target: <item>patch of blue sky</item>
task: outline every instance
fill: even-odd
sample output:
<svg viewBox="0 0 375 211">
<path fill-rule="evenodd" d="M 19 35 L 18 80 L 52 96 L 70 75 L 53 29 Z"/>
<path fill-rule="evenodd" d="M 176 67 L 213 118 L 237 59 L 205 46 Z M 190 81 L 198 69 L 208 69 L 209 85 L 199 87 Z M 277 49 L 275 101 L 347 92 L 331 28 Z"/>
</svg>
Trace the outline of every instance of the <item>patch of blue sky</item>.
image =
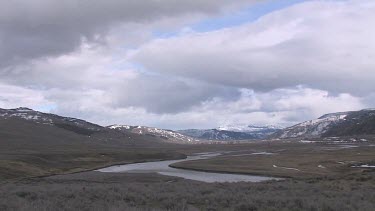
<svg viewBox="0 0 375 211">
<path fill-rule="evenodd" d="M 153 37 L 163 39 L 165 39 L 178 36 L 181 33 L 178 31 L 166 31 L 160 30 L 156 30 L 152 32 Z"/>
<path fill-rule="evenodd" d="M 45 105 L 40 105 L 35 107 L 34 109 L 38 111 L 44 112 L 48 112 L 47 113 L 52 111 L 56 109 L 58 107 L 54 104 L 43 104 Z"/>
<path fill-rule="evenodd" d="M 186 27 L 188 27 L 197 32 L 207 32 L 217 30 L 224 28 L 232 27 L 255 21 L 256 20 L 263 16 L 273 12 L 293 5 L 312 0 L 264 0 L 266 1 L 259 2 L 250 6 L 233 13 L 215 17 L 209 18 Z M 169 38 L 181 35 L 181 31 L 154 31 L 152 35 L 156 38 Z"/>
<path fill-rule="evenodd" d="M 296 4 L 308 1 L 309 0 L 264 0 L 266 1 L 259 2 L 253 5 L 233 13 L 218 17 L 210 18 L 195 24 L 191 27 L 194 31 L 203 32 L 211 31 L 220 29 L 230 27 L 236 26 L 255 21 L 256 20 L 263 16 L 278 10 L 280 10 Z"/>
</svg>

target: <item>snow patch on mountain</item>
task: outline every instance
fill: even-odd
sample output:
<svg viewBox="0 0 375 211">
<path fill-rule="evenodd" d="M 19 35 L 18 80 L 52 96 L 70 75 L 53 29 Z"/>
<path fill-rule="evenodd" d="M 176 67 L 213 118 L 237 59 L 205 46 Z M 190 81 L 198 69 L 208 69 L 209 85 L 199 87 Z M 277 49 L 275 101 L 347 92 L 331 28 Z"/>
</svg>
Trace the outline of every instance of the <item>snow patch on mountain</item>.
<svg viewBox="0 0 375 211">
<path fill-rule="evenodd" d="M 253 140 L 264 139 L 275 132 L 280 130 L 278 126 L 265 126 L 243 125 L 228 125 L 226 126 L 222 126 L 215 129 L 195 129 L 179 130 L 179 132 L 185 135 L 201 139 L 210 140 L 222 140 L 226 141 L 241 140 Z"/>
<path fill-rule="evenodd" d="M 12 109 L 0 109 L 0 116 L 4 119 L 9 119 L 13 118 L 18 119 L 22 119 L 36 123 L 40 124 L 55 125 L 72 125 L 90 130 L 95 131 L 101 130 L 102 128 L 101 126 L 86 122 L 86 121 L 74 118 L 66 117 L 59 116 L 54 114 L 45 113 L 33 110 L 28 108 L 22 107 L 18 108 Z"/>
<path fill-rule="evenodd" d="M 178 132 L 170 130 L 161 129 L 153 127 L 139 126 L 119 125 L 111 125 L 113 126 L 108 126 L 107 128 L 116 130 L 121 131 L 126 131 L 142 135 L 151 135 L 160 137 L 165 140 L 169 142 L 184 143 L 193 143 L 198 142 L 201 140 L 188 136 L 184 135 Z"/>
<path fill-rule="evenodd" d="M 113 129 L 123 129 L 130 130 L 131 128 L 131 126 L 127 125 L 110 125 L 112 126 L 108 126 L 108 128 Z"/>
<path fill-rule="evenodd" d="M 311 138 L 318 137 L 327 131 L 331 126 L 340 122 L 345 121 L 348 114 L 348 112 L 342 112 L 338 113 L 333 113 L 324 115 L 317 119 L 306 121 L 296 125 L 287 128 L 281 131 L 277 136 L 277 138 L 291 138 L 304 137 Z"/>
</svg>

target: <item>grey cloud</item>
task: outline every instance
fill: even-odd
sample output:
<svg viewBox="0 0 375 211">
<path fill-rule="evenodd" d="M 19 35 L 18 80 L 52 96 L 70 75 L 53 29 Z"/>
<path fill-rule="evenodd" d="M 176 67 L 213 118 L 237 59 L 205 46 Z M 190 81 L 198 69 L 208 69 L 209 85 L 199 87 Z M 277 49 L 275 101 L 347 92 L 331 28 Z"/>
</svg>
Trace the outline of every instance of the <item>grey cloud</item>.
<svg viewBox="0 0 375 211">
<path fill-rule="evenodd" d="M 374 104 L 374 95 L 367 96 L 368 92 L 373 92 L 375 47 L 372 41 L 374 33 L 372 26 L 375 17 L 371 5 L 357 6 L 356 1 L 334 2 L 315 1 L 298 5 L 262 18 L 257 22 L 234 28 L 205 33 L 189 33 L 176 38 L 160 39 L 144 45 L 133 54 L 133 60 L 147 68 L 147 73 L 138 73 L 128 61 L 118 64 L 117 57 L 128 58 L 118 53 L 116 43 L 111 46 L 100 45 L 111 39 L 130 39 L 119 43 L 138 43 L 133 48 L 140 44 L 137 33 L 145 32 L 142 25 L 190 14 L 215 14 L 224 7 L 233 4 L 228 0 L 190 1 L 167 0 L 163 1 L 114 1 L 60 1 L 34 0 L 3 2 L 0 8 L 0 67 L 0 89 L 3 93 L 0 97 L 0 107 L 30 106 L 35 108 L 50 105 L 56 106 L 54 113 L 82 118 L 105 125 L 114 123 L 141 124 L 170 128 L 213 127 L 228 123 L 259 124 L 290 123 L 317 117 L 327 112 L 357 109 Z M 367 97 L 363 99 L 352 94 L 344 94 L 340 92 L 361 93 Z M 244 95 L 238 87 L 245 87 L 250 94 Z M 298 84 L 307 84 L 311 89 L 304 87 L 294 87 Z M 115 36 L 107 30 L 119 30 Z M 132 24 L 139 27 L 133 32 Z M 121 34 L 127 34 L 130 38 L 124 38 Z M 277 89 L 281 87 L 292 87 L 289 89 Z M 87 40 L 88 48 L 82 45 Z M 123 23 L 130 23 L 123 28 Z M 254 2 L 242 0 L 237 2 Z M 147 33 L 140 35 L 147 37 Z"/>
<path fill-rule="evenodd" d="M 172 0 L 157 1 L 143 0 L 100 0 L 96 1 L 86 0 L 74 1 L 76 0 L 67 0 L 63 1 L 55 0 L 32 0 L 28 1 L 2 1 L 0 9 L 0 62 L 2 66 L 19 63 L 25 60 L 48 56 L 54 56 L 67 53 L 76 50 L 84 39 L 93 42 L 103 42 L 107 31 L 117 23 L 129 23 L 133 22 L 146 23 L 155 22 L 161 19 L 175 17 L 188 14 L 213 14 L 219 11 L 224 7 L 240 3 L 252 2 L 252 0 L 242 0 L 235 3 L 228 0 L 182 1 Z"/>
<path fill-rule="evenodd" d="M 91 103 L 95 104 L 99 102 L 109 107 L 116 109 L 127 108 L 131 107 L 144 109 L 150 113 L 173 113 L 180 112 L 192 109 L 192 107 L 201 105 L 202 102 L 208 101 L 215 97 L 220 97 L 227 100 L 233 100 L 240 96 L 237 89 L 198 81 L 139 72 L 126 70 L 115 70 L 110 68 L 116 61 L 109 55 L 112 51 L 107 52 L 101 48 L 96 48 L 92 49 L 88 48 L 72 54 L 50 59 L 41 60 L 28 65 L 19 65 L 8 72 L 0 74 L 0 80 L 6 83 L 35 89 L 44 91 L 47 98 L 60 106 L 78 108 L 80 103 L 84 107 Z"/>
<path fill-rule="evenodd" d="M 138 78 L 124 81 L 122 85 L 116 88 L 114 99 L 117 107 L 138 107 L 143 108 L 152 113 L 176 113 L 190 110 L 195 106 L 199 106 L 202 102 L 211 100 L 215 97 L 220 97 L 227 100 L 232 100 L 237 99 L 240 95 L 237 89 L 231 88 L 188 80 L 177 79 L 158 76 L 140 76 Z"/>
</svg>

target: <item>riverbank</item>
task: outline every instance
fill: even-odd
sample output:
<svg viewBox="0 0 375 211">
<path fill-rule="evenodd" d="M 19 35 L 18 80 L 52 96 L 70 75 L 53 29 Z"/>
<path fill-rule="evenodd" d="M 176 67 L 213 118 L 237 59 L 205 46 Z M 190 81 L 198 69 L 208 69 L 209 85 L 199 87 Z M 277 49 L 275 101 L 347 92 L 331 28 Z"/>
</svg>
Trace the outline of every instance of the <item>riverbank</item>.
<svg viewBox="0 0 375 211">
<path fill-rule="evenodd" d="M 350 148 L 335 144 L 309 144 L 294 142 L 275 142 L 271 144 L 264 142 L 258 142 L 241 145 L 225 146 L 216 145 L 186 146 L 162 151 L 175 153 L 175 155 L 200 153 L 210 151 L 226 151 L 220 156 L 204 160 L 185 162 L 197 162 L 204 166 L 203 171 L 215 166 L 227 168 L 228 172 L 235 172 L 239 169 L 249 172 L 262 168 L 267 168 L 293 177 L 279 181 L 268 181 L 256 183 L 239 182 L 235 183 L 206 183 L 153 173 L 104 173 L 93 171 L 39 178 L 29 178 L 0 185 L 0 210 L 90 210 L 94 207 L 98 210 L 223 210 L 340 210 L 359 210 L 370 211 L 375 210 L 375 173 L 374 169 L 351 168 L 351 161 L 370 165 L 374 158 L 373 143 L 352 144 Z M 317 172 L 328 172 L 324 175 L 296 176 L 298 171 L 293 169 L 303 169 L 308 168 Z M 140 150 L 122 150 L 122 158 L 141 157 Z M 151 154 L 160 156 L 161 148 L 149 150 Z M 330 172 L 344 172 L 331 174 Z"/>
</svg>

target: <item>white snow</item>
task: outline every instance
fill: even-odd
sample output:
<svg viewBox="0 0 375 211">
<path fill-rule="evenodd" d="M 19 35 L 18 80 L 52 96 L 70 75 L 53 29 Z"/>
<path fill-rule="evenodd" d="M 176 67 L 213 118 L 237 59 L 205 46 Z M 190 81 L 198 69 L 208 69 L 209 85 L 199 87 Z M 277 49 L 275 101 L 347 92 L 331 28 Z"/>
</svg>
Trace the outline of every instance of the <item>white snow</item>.
<svg viewBox="0 0 375 211">
<path fill-rule="evenodd" d="M 193 137 L 186 136 L 178 132 L 151 127 L 139 126 L 138 126 L 132 130 L 133 133 L 144 134 L 149 134 L 167 138 L 170 141 L 182 142 L 186 142 L 190 143 L 192 142 L 196 142 L 200 141 L 200 140 L 192 138 Z M 122 126 L 128 129 L 130 129 L 133 127 L 129 126 Z M 116 128 L 119 126 L 115 126 Z M 113 126 L 110 127 L 114 128 Z"/>
<path fill-rule="evenodd" d="M 266 125 L 262 126 L 254 125 L 224 125 L 226 126 L 221 126 L 217 128 L 217 130 L 224 131 L 244 132 L 256 132 L 263 131 L 269 129 L 282 129 L 283 127 L 275 125 Z"/>
<path fill-rule="evenodd" d="M 347 115 L 348 114 L 342 113 L 337 113 L 335 114 L 329 114 L 317 119 L 307 121 L 285 129 L 283 133 L 280 137 L 283 138 L 294 138 L 299 137 L 305 135 L 314 136 L 318 136 L 323 133 L 326 132 L 329 127 L 332 123 L 335 123 L 340 121 L 344 121 Z"/>
<path fill-rule="evenodd" d="M 131 128 L 131 127 L 127 125 L 113 125 L 108 128 L 113 129 L 120 129 L 118 128 L 122 129 L 120 128 L 129 129 Z"/>
<path fill-rule="evenodd" d="M 301 143 L 315 143 L 315 141 L 304 140 L 300 140 Z"/>
<path fill-rule="evenodd" d="M 351 166 L 354 168 L 375 168 L 375 165 L 362 164 L 364 165 L 356 166 Z"/>
<path fill-rule="evenodd" d="M 318 168 L 322 168 L 325 169 L 326 167 L 322 165 L 318 165 Z"/>
<path fill-rule="evenodd" d="M 259 152 L 255 153 L 250 153 L 253 155 L 272 155 L 275 153 L 263 152 Z"/>
<path fill-rule="evenodd" d="M 296 168 L 282 167 L 274 165 L 272 166 L 275 168 L 280 168 L 289 170 L 302 171 Z"/>
</svg>

